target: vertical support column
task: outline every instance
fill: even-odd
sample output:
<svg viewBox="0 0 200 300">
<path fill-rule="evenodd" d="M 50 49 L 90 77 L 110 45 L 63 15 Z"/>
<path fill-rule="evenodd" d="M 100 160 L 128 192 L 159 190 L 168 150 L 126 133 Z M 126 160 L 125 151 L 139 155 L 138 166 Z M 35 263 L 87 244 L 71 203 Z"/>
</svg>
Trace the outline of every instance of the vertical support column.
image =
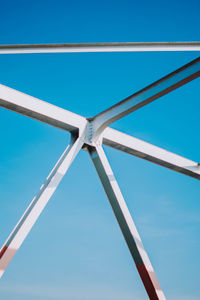
<svg viewBox="0 0 200 300">
<path fill-rule="evenodd" d="M 83 139 L 78 137 L 75 141 L 73 137 L 71 143 L 71 144 L 67 147 L 51 172 L 37 194 L 32 201 L 24 213 L 12 232 L 3 246 L 0 251 L 0 279 L 8 265 L 15 254 L 20 247 L 23 242 L 45 207 L 48 202 L 55 191 L 61 180 L 66 173 L 71 164 L 81 148 L 83 144 Z"/>
<path fill-rule="evenodd" d="M 142 243 L 141 239 L 131 216 L 119 187 L 113 173 L 105 154 L 102 147 L 89 147 L 88 152 L 89 150 L 90 155 L 100 179 L 108 198 L 116 218 L 120 227 L 135 263 L 140 276 L 142 280 L 150 300 L 164 300 L 166 299 L 162 290 L 161 289 L 150 261 Z"/>
</svg>

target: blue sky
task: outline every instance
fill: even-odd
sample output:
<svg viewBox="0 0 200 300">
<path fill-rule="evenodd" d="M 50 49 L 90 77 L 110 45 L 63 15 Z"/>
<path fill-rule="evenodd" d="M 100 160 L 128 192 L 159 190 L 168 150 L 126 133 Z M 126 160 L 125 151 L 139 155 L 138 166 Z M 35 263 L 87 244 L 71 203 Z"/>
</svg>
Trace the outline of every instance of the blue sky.
<svg viewBox="0 0 200 300">
<path fill-rule="evenodd" d="M 0 283 L 0 293 L 3 300 L 18 299 L 114 300 L 145 300 L 147 297 L 106 197 L 87 153 L 83 150 L 76 159 L 36 224 L 9 266 Z M 192 178 L 182 175 L 112 149 L 105 148 L 110 162 L 162 287 L 168 300 L 200 300 L 199 278 L 200 260 L 200 221 L 199 182 Z M 51 1 L 1 1 L 1 11 L 0 44 L 6 44 L 76 42 L 199 41 L 199 1 Z M 197 57 L 199 54 L 194 52 L 176 53 L 167 53 L 109 53 L 77 54 L 37 54 L 0 56 L 0 83 L 16 89 L 87 117 L 92 116 Z M 0 121 L 1 125 L 0 138 L 0 239 L 1 245 L 43 182 L 69 141 L 69 135 L 60 130 L 0 108 Z M 113 127 L 141 139 L 196 161 L 200 161 L 199 116 L 200 80 L 196 80 L 137 111 L 114 124 Z"/>
</svg>

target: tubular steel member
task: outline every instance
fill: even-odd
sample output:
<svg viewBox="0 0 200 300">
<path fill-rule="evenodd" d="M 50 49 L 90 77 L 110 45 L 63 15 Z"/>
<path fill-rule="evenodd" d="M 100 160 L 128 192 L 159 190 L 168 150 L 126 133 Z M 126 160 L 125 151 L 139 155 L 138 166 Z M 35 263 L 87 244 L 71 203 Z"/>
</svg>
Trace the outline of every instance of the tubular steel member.
<svg viewBox="0 0 200 300">
<path fill-rule="evenodd" d="M 73 53 L 96 52 L 147 52 L 154 51 L 158 52 L 163 51 L 200 51 L 200 42 L 120 42 L 116 43 L 82 43 L 44 44 L 36 44 L 14 45 L 0 45 L 0 54 L 14 54 L 37 53 Z"/>
<path fill-rule="evenodd" d="M 166 299 L 162 290 L 159 284 L 152 266 L 147 254 L 145 250 L 138 232 L 136 228 L 127 206 L 124 199 L 113 173 L 109 163 L 105 154 L 102 147 L 98 147 L 94 148 L 89 146 L 88 149 L 90 155 L 96 170 L 98 174 L 112 208 L 121 230 L 128 246 L 131 254 L 144 285 L 147 292 L 151 300 L 164 300 Z"/>
</svg>

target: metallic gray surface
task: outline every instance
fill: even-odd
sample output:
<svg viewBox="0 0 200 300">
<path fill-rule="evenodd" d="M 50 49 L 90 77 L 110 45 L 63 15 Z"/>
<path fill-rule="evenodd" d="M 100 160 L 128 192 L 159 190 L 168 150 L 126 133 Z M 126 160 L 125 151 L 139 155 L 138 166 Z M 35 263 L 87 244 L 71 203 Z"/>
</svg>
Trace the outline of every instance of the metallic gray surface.
<svg viewBox="0 0 200 300">
<path fill-rule="evenodd" d="M 200 51 L 200 42 L 193 41 L 195 42 L 124 42 L 102 43 L 70 43 L 48 44 L 33 44 L 11 45 L 0 45 L 0 54 L 6 54 L 29 53 L 53 53 L 64 52 L 68 53 L 77 52 L 120 52 L 155 51 Z"/>
</svg>

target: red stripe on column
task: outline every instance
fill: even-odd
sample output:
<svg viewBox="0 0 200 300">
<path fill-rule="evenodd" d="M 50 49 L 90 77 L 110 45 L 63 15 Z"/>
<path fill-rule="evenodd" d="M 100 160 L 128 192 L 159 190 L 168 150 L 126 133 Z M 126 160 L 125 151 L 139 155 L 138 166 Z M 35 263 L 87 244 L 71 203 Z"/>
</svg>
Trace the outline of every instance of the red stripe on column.
<svg viewBox="0 0 200 300">
<path fill-rule="evenodd" d="M 154 272 L 148 272 L 144 264 L 140 264 L 136 266 L 142 280 L 146 290 L 150 299 L 151 300 L 159 300 L 158 296 L 156 293 L 156 289 L 160 290 L 161 289 Z"/>
<path fill-rule="evenodd" d="M 3 247 L 0 252 L 0 259 L 1 259 L 8 247 L 6 245 L 4 246 Z"/>
</svg>

